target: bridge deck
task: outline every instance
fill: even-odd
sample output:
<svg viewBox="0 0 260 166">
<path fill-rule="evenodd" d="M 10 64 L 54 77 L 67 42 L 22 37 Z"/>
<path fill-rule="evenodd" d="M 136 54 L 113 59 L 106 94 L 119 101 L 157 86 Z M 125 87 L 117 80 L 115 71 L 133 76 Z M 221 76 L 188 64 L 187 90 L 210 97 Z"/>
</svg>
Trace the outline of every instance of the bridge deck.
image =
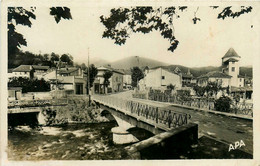
<svg viewBox="0 0 260 166">
<path fill-rule="evenodd" d="M 135 118 L 140 121 L 142 121 L 151 124 L 156 127 L 159 127 L 167 131 L 167 130 L 188 124 L 188 120 L 192 118 L 190 115 L 186 113 L 176 111 L 172 109 L 164 109 L 166 108 L 156 106 L 154 103 L 152 104 L 141 101 L 136 101 L 129 99 L 125 99 L 107 95 L 108 96 L 100 95 L 95 95 L 91 98 L 95 101 L 110 108 L 112 108 L 125 114 Z"/>
</svg>

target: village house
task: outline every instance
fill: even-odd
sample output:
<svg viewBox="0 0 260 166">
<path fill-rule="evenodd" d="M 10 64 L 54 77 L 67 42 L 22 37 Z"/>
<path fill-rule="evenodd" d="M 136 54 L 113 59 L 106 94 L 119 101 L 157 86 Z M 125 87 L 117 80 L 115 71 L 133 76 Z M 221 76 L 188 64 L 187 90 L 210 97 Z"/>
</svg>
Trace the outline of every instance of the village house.
<svg viewBox="0 0 260 166">
<path fill-rule="evenodd" d="M 80 95 L 82 94 L 86 94 L 87 77 L 85 75 L 84 77 L 84 72 L 79 68 L 72 67 L 68 67 L 66 68 L 61 68 L 56 71 L 56 70 L 53 71 L 45 75 L 44 79 L 50 81 L 51 86 L 51 90 L 56 90 L 56 89 L 60 90 L 64 90 L 68 92 L 67 93 Z M 56 73 L 57 71 L 57 75 Z"/>
<path fill-rule="evenodd" d="M 105 66 L 107 67 L 102 66 L 98 68 L 98 73 L 94 82 L 93 91 L 98 94 L 103 93 L 112 93 L 119 92 L 123 91 L 123 77 L 124 73 L 121 71 L 114 69 L 110 66 Z M 106 71 L 111 71 L 113 73 L 110 79 L 109 80 L 110 83 L 107 88 L 104 89 L 104 78 L 103 76 Z"/>
<path fill-rule="evenodd" d="M 8 76 L 9 78 L 14 77 L 20 77 L 32 79 L 35 78 L 39 79 L 43 78 L 43 77 L 49 70 L 49 66 L 32 65 L 21 65 L 16 68 L 14 68 L 11 72 L 11 73 L 7 74 L 10 76 Z"/>
<path fill-rule="evenodd" d="M 128 89 L 132 87 L 132 75 L 131 77 L 132 73 L 131 70 L 125 70 L 124 73 L 123 78 L 123 82 L 124 88 L 128 88 Z"/>
<path fill-rule="evenodd" d="M 214 72 L 210 72 L 206 74 L 202 75 L 197 78 L 198 80 L 198 85 L 201 86 L 207 86 L 208 82 L 216 82 L 222 87 L 226 87 L 230 86 L 231 78 L 231 76 L 225 73 L 223 73 L 219 71 L 212 71 Z"/>
<path fill-rule="evenodd" d="M 196 80 L 194 76 L 193 77 L 193 73 L 192 75 L 189 68 L 187 73 L 182 72 L 180 68 L 179 70 L 179 67 L 176 67 L 173 72 L 176 74 L 180 75 L 181 77 L 182 83 L 182 87 L 190 87 L 191 85 L 196 83 Z"/>
<path fill-rule="evenodd" d="M 252 99 L 252 94 L 253 92 L 252 87 L 245 86 L 246 84 L 245 80 L 245 76 L 240 75 L 240 68 L 239 61 L 241 57 L 237 54 L 233 48 L 230 48 L 227 52 L 222 58 L 222 71 L 213 71 L 198 77 L 198 85 L 201 86 L 206 86 L 208 82 L 216 82 L 224 88 L 224 87 L 228 87 L 229 88 L 228 92 L 229 91 L 233 97 L 239 94 L 241 99 Z"/>
<path fill-rule="evenodd" d="M 139 85 L 141 89 L 151 88 L 154 89 L 160 89 L 162 90 L 167 88 L 167 86 L 171 84 L 175 86 L 177 89 L 182 87 L 182 83 L 181 76 L 162 67 L 155 67 L 157 68 L 146 69 L 145 72 L 145 77 L 138 82 L 140 83 Z"/>
</svg>

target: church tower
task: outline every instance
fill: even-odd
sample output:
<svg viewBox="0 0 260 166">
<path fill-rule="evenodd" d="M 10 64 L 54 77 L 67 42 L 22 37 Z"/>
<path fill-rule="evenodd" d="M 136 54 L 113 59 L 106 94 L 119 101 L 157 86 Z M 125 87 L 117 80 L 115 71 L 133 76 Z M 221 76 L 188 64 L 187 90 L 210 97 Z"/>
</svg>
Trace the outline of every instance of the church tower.
<svg viewBox="0 0 260 166">
<path fill-rule="evenodd" d="M 227 74 L 231 76 L 232 76 L 231 79 L 230 85 L 235 87 L 239 87 L 239 81 L 242 81 L 240 80 L 239 79 L 239 61 L 241 57 L 237 54 L 233 48 L 230 48 L 227 52 L 222 58 L 222 71 Z"/>
</svg>

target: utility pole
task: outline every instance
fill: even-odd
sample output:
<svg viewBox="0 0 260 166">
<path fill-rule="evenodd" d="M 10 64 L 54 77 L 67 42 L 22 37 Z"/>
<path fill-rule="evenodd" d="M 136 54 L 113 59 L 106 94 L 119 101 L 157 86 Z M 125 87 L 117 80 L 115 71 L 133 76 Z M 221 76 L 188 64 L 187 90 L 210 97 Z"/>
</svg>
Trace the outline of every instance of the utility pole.
<svg viewBox="0 0 260 166">
<path fill-rule="evenodd" d="M 89 47 L 88 49 L 88 88 L 89 102 L 89 108 L 90 106 L 91 99 L 90 92 L 90 72 L 89 59 Z"/>
</svg>

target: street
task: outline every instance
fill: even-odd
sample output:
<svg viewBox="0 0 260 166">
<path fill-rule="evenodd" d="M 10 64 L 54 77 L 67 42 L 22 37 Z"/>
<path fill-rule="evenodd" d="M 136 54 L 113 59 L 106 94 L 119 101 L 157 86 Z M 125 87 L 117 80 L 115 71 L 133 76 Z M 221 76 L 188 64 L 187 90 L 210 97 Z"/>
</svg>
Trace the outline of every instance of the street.
<svg viewBox="0 0 260 166">
<path fill-rule="evenodd" d="M 227 152 L 229 149 L 229 143 L 234 145 L 236 141 L 242 141 L 246 144 L 239 149 L 248 153 L 253 154 L 253 123 L 251 120 L 247 120 L 219 115 L 214 114 L 202 111 L 191 110 L 173 106 L 169 103 L 165 103 L 147 100 L 141 99 L 132 98 L 132 91 L 126 91 L 121 93 L 113 94 L 113 96 L 121 98 L 131 98 L 136 101 L 140 101 L 150 103 L 148 104 L 153 104 L 159 107 L 163 107 L 175 110 L 179 112 L 184 112 L 192 115 L 191 122 L 198 124 L 199 128 L 199 138 L 204 135 L 215 139 L 222 142 L 227 143 Z"/>
</svg>

